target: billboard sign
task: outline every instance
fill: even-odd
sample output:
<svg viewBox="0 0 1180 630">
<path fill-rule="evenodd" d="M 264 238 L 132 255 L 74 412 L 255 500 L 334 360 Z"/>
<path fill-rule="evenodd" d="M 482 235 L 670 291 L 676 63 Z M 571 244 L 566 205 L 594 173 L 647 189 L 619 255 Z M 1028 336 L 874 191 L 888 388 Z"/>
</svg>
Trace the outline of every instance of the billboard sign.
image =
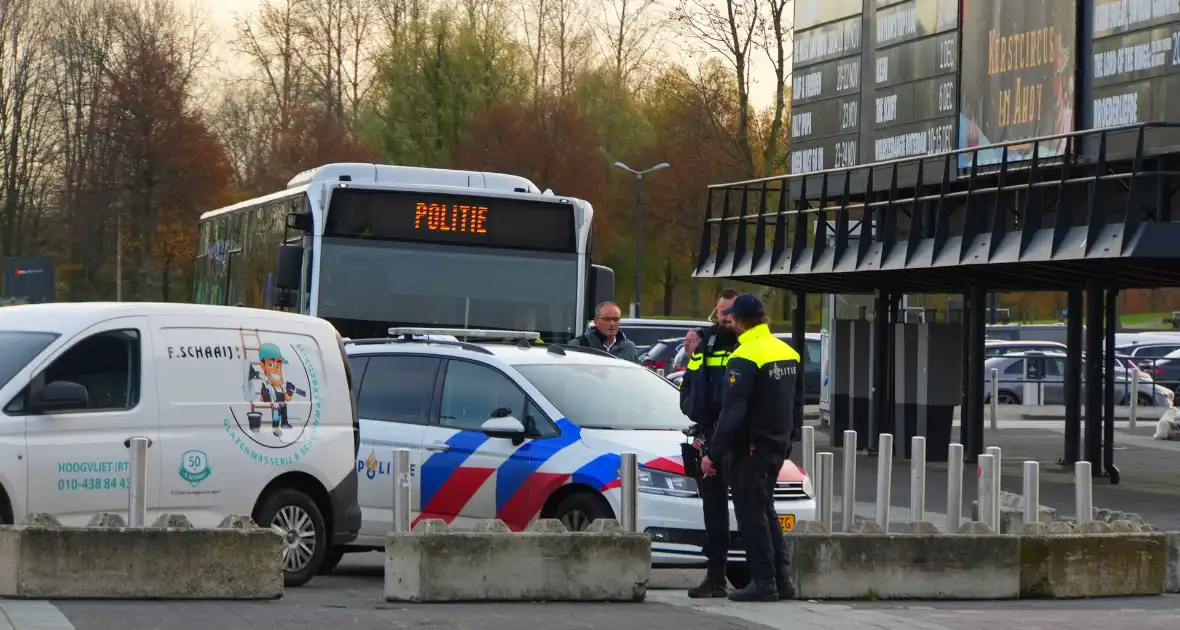
<svg viewBox="0 0 1180 630">
<path fill-rule="evenodd" d="M 10 257 L 4 259 L 3 270 L 3 297 L 9 299 L 22 299 L 30 303 L 46 303 L 55 301 L 55 276 L 52 258 L 48 256 L 36 256 L 34 257 Z"/>
<path fill-rule="evenodd" d="M 958 148 L 972 148 L 993 144 L 1018 143 L 1022 140 L 1074 131 L 1075 75 L 1077 66 L 1076 27 L 1078 2 L 1074 0 L 963 0 L 963 22 L 972 26 L 962 32 L 962 48 Z M 1011 145 L 1007 150 L 1009 162 L 1031 158 L 1033 143 Z M 999 164 L 1005 149 L 995 148 L 978 152 L 979 164 Z M 1065 139 L 1039 146 L 1040 157 L 1052 157 L 1064 153 Z M 971 154 L 960 156 L 960 167 L 970 166 Z"/>
</svg>

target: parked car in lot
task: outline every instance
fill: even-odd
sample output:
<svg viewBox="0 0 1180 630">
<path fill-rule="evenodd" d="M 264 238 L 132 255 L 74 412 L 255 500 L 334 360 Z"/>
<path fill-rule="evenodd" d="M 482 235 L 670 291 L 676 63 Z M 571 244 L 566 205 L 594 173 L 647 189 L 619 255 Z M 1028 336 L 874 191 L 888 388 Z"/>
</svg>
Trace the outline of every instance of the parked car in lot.
<svg viewBox="0 0 1180 630">
<path fill-rule="evenodd" d="M 499 518 L 517 532 L 538 518 L 557 518 L 572 530 L 583 530 L 595 518 L 616 518 L 621 508 L 619 467 L 622 452 L 638 453 L 638 527 L 651 537 L 653 567 L 703 567 L 704 524 L 696 479 L 687 476 L 681 456 L 682 430 L 691 424 L 680 410 L 678 390 L 665 379 L 640 366 L 591 349 L 536 345 L 523 332 L 391 329 L 392 339 L 353 340 L 345 345 L 352 366 L 362 441 L 355 465 L 360 473 L 361 534 L 347 552 L 382 549 L 391 524 L 390 464 L 394 447 L 411 449 L 411 519 L 440 518 L 463 530 L 485 519 Z M 796 521 L 816 518 L 811 481 L 793 462 L 783 465 L 774 490 L 774 508 L 788 532 Z M 734 543 L 727 574 L 736 586 L 747 580 L 741 543 Z M 423 339 L 433 334 L 449 334 L 479 343 Z"/>
<path fill-rule="evenodd" d="M 805 360 L 804 371 L 804 394 L 805 404 L 819 404 L 822 378 L 821 374 L 822 336 L 818 333 L 806 333 L 805 347 L 801 350 L 797 349 Z M 669 375 L 681 372 L 686 368 L 688 358 L 682 345 L 672 362 Z M 775 336 L 789 344 L 793 343 L 793 336 L 789 333 L 776 333 Z M 679 376 L 674 382 L 680 383 Z"/>
<path fill-rule="evenodd" d="M 640 356 L 640 363 L 662 375 L 666 375 L 672 371 L 673 360 L 683 346 L 683 336 L 662 339 Z"/>
<path fill-rule="evenodd" d="M 662 339 L 676 337 L 683 338 L 689 330 L 711 326 L 711 322 L 703 320 L 684 320 L 641 318 L 621 318 L 620 327 L 626 337 L 639 348 L 641 353 L 650 348 Z"/>
<path fill-rule="evenodd" d="M 990 358 L 985 364 L 985 401 L 991 401 L 990 370 L 995 368 L 998 372 L 997 403 L 1002 404 L 1045 405 L 1064 405 L 1064 384 L 1065 358 L 1064 354 L 1033 351 Z M 1145 406 L 1171 406 L 1174 396 L 1171 389 L 1149 381 L 1141 381 L 1137 392 L 1138 404 Z M 1116 405 L 1129 405 L 1131 384 L 1128 369 L 1116 364 L 1115 371 L 1115 385 Z"/>
</svg>

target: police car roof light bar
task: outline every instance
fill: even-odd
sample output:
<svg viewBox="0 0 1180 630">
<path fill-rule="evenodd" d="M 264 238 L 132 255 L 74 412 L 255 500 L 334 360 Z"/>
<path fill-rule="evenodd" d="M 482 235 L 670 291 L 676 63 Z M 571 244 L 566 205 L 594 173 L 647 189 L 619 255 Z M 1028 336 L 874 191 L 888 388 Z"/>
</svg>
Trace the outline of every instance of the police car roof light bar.
<svg viewBox="0 0 1180 630">
<path fill-rule="evenodd" d="M 521 340 L 534 341 L 540 338 L 540 333 L 532 331 L 521 331 L 499 330 L 470 329 L 432 328 L 402 327 L 392 327 L 388 329 L 388 334 L 392 337 L 402 336 L 407 337 L 437 335 L 449 335 L 457 338 L 478 339 L 488 341 L 494 340 L 499 341 L 512 341 Z"/>
</svg>

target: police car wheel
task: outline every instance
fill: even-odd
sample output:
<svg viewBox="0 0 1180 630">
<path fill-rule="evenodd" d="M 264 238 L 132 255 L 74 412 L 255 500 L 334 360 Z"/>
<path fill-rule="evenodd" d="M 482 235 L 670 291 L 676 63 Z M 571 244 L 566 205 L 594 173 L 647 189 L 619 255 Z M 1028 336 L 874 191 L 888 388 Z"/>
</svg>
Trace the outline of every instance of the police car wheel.
<svg viewBox="0 0 1180 630">
<path fill-rule="evenodd" d="M 324 561 L 327 550 L 326 527 L 321 513 L 313 500 L 302 492 L 284 487 L 271 495 L 260 509 L 258 523 L 268 525 L 283 538 L 283 566 L 285 587 L 295 587 L 304 585 L 318 572 Z"/>
<path fill-rule="evenodd" d="M 329 549 L 326 553 L 323 561 L 318 572 L 319 575 L 326 575 L 331 573 L 336 567 L 342 559 L 344 554 L 344 546 L 337 546 Z"/>
<path fill-rule="evenodd" d="M 746 563 L 729 563 L 726 568 L 726 575 L 727 579 L 734 588 L 739 589 L 744 588 L 750 583 L 750 575 Z"/>
<path fill-rule="evenodd" d="M 554 516 L 561 521 L 569 531 L 582 531 L 588 528 L 592 521 L 598 519 L 610 519 L 614 517 L 609 505 L 600 495 L 588 492 L 582 492 L 566 498 L 559 504 Z"/>
</svg>

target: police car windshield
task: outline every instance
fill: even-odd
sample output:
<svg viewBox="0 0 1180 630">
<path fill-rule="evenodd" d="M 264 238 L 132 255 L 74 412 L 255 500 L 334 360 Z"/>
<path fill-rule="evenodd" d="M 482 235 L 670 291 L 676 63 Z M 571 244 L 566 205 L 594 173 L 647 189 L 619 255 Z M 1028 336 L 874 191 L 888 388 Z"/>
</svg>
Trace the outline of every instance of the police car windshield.
<svg viewBox="0 0 1180 630">
<path fill-rule="evenodd" d="M 0 387 L 8 383 L 11 378 L 59 336 L 58 333 L 19 331 L 0 331 Z"/>
<path fill-rule="evenodd" d="M 679 408 L 679 393 L 675 386 L 648 370 L 624 365 L 544 365 L 517 365 L 517 370 L 523 375 L 568 419 L 579 427 L 593 429 L 650 430 L 680 430 L 691 424 Z"/>
</svg>

